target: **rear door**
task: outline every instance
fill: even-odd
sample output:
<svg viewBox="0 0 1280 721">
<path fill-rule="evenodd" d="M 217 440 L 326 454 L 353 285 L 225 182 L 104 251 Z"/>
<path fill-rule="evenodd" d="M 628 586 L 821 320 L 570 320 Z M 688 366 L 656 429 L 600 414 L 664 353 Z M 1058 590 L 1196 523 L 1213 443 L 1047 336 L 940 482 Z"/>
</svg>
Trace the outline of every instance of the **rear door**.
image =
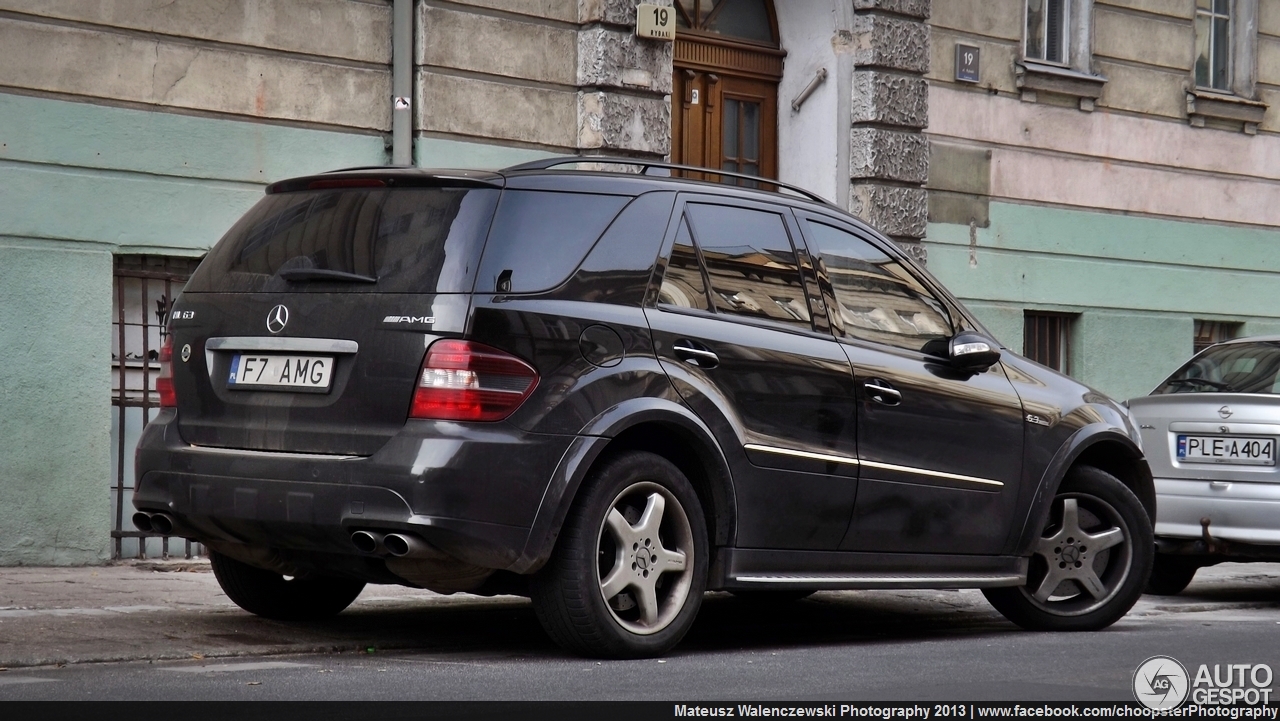
<svg viewBox="0 0 1280 721">
<path fill-rule="evenodd" d="M 358 179 L 349 181 L 321 181 L 307 189 L 268 195 L 231 229 L 200 266 L 172 311 L 174 380 L 178 401 L 178 428 L 184 440 L 200 446 L 275 451 L 369 456 L 404 425 L 417 374 L 425 352 L 424 337 L 463 332 L 481 248 L 501 190 L 474 181 L 440 187 L 388 187 L 382 180 Z"/>
<path fill-rule="evenodd" d="M 961 372 L 941 358 L 923 352 L 926 343 L 948 339 L 955 331 L 947 305 L 902 261 L 849 225 L 825 216 L 798 214 L 821 278 L 832 324 L 852 365 L 858 397 L 857 416 L 860 469 L 859 496 L 842 550 L 929 553 L 998 554 L 1008 535 L 1022 467 L 1023 425 L 1021 403 L 1000 364 L 980 373 Z"/>
<path fill-rule="evenodd" d="M 848 360 L 828 333 L 814 330 L 815 296 L 806 280 L 808 257 L 797 253 L 792 241 L 797 232 L 791 211 L 782 206 L 693 195 L 680 197 L 665 246 L 666 266 L 656 304 L 646 311 L 658 356 L 680 395 L 715 433 L 731 465 L 737 500 L 738 524 L 736 546 L 744 548 L 835 549 L 844 535 L 857 489 L 856 443 L 852 380 Z"/>
</svg>

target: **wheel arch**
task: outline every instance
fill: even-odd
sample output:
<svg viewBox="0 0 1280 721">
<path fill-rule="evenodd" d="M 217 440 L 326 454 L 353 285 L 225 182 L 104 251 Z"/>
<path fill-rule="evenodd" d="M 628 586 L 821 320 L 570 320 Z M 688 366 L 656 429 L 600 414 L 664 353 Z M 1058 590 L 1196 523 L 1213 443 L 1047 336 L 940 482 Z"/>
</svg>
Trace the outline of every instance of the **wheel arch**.
<svg viewBox="0 0 1280 721">
<path fill-rule="evenodd" d="M 704 506 L 703 510 L 713 547 L 727 545 L 733 537 L 736 515 L 736 499 L 728 463 L 710 431 L 700 419 L 685 407 L 665 399 L 643 398 L 626 402 L 611 409 L 586 428 L 565 453 L 543 498 L 521 557 L 508 569 L 520 573 L 531 573 L 542 567 L 550 556 L 563 523 L 584 481 L 595 468 L 612 456 L 628 450 L 640 450 L 655 453 L 676 465 L 690 481 Z"/>
<path fill-rule="evenodd" d="M 1154 525 L 1156 509 L 1156 497 L 1153 476 L 1140 448 L 1129 436 L 1114 427 L 1103 424 L 1093 424 L 1081 428 L 1060 448 L 1042 476 L 1014 550 L 1018 554 L 1025 554 L 1035 541 L 1048 519 L 1052 503 L 1061 485 L 1071 470 L 1079 466 L 1092 466 L 1113 475 L 1134 492 Z"/>
</svg>

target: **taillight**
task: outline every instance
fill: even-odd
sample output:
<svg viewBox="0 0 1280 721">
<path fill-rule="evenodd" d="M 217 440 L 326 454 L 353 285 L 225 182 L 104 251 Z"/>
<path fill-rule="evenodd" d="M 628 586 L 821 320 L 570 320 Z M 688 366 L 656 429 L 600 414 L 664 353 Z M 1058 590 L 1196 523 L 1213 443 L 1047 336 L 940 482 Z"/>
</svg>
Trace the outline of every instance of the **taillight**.
<svg viewBox="0 0 1280 721">
<path fill-rule="evenodd" d="M 529 364 L 510 354 L 475 342 L 456 340 L 439 340 L 431 345 L 424 360 L 409 412 L 410 418 L 471 421 L 497 421 L 506 418 L 525 401 L 537 385 L 539 375 Z"/>
<path fill-rule="evenodd" d="M 167 335 L 159 351 L 158 360 L 161 367 L 160 372 L 156 379 L 156 388 L 160 401 L 160 408 L 177 407 L 176 396 L 173 383 L 172 364 L 172 335 Z"/>
</svg>

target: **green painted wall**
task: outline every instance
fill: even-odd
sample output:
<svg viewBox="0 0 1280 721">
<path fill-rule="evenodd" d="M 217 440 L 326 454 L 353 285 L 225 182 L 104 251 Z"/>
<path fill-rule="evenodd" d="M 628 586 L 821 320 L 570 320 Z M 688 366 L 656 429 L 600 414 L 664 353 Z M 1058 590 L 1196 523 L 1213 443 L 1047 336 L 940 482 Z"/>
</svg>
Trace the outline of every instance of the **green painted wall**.
<svg viewBox="0 0 1280 721">
<path fill-rule="evenodd" d="M 201 255 L 261 196 L 265 182 L 342 167 L 387 163 L 384 137 L 104 106 L 0 93 L 0 439 L 0 565 L 98 563 L 110 557 L 110 433 L 112 254 Z"/>
<path fill-rule="evenodd" d="M 972 309 L 1002 343 L 1021 353 L 1024 311 L 1037 309 L 1079 314 L 1072 333 L 1071 375 L 1119 399 L 1145 394 L 1191 354 L 1194 319 L 1243 321 L 1245 334 L 1280 333 L 1280 256 L 1272 251 L 1280 242 L 1280 231 L 994 202 L 990 204 L 990 227 L 980 228 L 949 224 L 929 224 L 927 241 L 930 270 Z"/>
<path fill-rule="evenodd" d="M 565 154 L 546 151 L 430 137 L 420 137 L 415 140 L 415 164 L 420 168 L 499 169 L 539 159 Z"/>
</svg>

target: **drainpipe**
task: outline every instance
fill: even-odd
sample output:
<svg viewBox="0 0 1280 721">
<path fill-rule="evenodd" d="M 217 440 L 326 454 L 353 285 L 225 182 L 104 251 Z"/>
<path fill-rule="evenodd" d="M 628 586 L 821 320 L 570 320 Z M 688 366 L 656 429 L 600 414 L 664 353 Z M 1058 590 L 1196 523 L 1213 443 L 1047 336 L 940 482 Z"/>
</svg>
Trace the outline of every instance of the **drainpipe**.
<svg viewBox="0 0 1280 721">
<path fill-rule="evenodd" d="M 412 84 L 413 18 L 413 0 L 393 0 L 392 74 L 393 86 L 392 129 L 392 165 L 413 165 L 412 115 Z"/>
</svg>

